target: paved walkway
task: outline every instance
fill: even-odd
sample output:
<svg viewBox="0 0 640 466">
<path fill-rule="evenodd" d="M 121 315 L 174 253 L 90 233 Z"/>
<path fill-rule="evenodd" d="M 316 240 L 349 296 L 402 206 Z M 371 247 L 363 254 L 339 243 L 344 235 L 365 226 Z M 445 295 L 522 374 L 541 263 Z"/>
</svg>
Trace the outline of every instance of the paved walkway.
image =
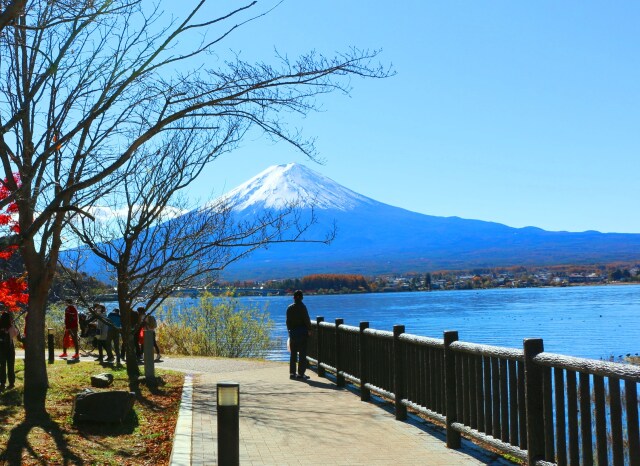
<svg viewBox="0 0 640 466">
<path fill-rule="evenodd" d="M 311 379 L 306 382 L 288 379 L 288 368 L 285 363 L 198 358 L 178 359 L 166 359 L 159 367 L 180 369 L 192 375 L 187 378 L 172 460 L 172 466 L 192 465 L 196 466 L 215 465 L 217 453 L 216 383 L 220 381 L 240 382 L 240 465 L 247 465 L 453 465 L 507 465 L 511 464 L 465 440 L 460 450 L 446 449 L 443 431 L 413 416 L 406 422 L 396 421 L 389 406 L 381 401 L 362 403 L 357 394 L 346 388 L 337 388 L 333 382 L 310 371 Z"/>
</svg>

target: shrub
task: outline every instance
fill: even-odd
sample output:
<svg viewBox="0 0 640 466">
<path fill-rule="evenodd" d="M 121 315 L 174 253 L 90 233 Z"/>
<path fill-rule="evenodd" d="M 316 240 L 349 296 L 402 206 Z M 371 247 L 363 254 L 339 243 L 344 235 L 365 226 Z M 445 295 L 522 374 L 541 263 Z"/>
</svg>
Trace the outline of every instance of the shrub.
<svg viewBox="0 0 640 466">
<path fill-rule="evenodd" d="M 54 341 L 54 346 L 57 348 L 61 348 L 65 329 L 64 320 L 64 312 L 65 306 L 61 304 L 52 304 L 47 307 L 45 322 L 46 329 L 53 329 Z M 47 332 L 45 329 L 45 339 Z"/>
<path fill-rule="evenodd" d="M 238 299 L 229 296 L 217 298 L 205 293 L 199 300 L 197 305 L 179 309 L 173 301 L 158 313 L 159 321 L 157 340 L 163 353 L 202 356 L 235 357 L 264 357 L 273 346 L 271 335 L 274 324 L 267 312 L 256 307 L 243 307 Z"/>
</svg>

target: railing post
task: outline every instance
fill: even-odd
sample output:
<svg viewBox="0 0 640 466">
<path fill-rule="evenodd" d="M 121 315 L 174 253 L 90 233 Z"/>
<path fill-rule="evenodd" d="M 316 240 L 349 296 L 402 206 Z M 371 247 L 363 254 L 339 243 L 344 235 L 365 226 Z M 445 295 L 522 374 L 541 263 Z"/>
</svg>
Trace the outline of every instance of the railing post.
<svg viewBox="0 0 640 466">
<path fill-rule="evenodd" d="M 342 349 L 340 345 L 340 331 L 339 327 L 344 323 L 344 319 L 338 317 L 335 321 L 335 347 L 336 351 L 335 356 L 336 380 L 336 384 L 338 387 L 342 387 L 346 386 L 344 376 L 339 373 L 342 371 L 341 362 L 341 355 Z"/>
<path fill-rule="evenodd" d="M 325 369 L 321 365 L 321 358 L 322 342 L 320 326 L 321 322 L 324 322 L 324 317 L 318 315 L 316 319 L 317 326 L 316 333 L 317 331 L 316 340 L 316 344 L 317 366 L 317 373 L 318 377 L 323 377 L 325 374 Z"/>
<path fill-rule="evenodd" d="M 360 322 L 359 329 L 360 333 L 359 360 L 359 368 L 361 385 L 360 396 L 362 401 L 370 401 L 370 390 L 365 387 L 366 383 L 368 383 L 368 370 L 367 366 L 368 352 L 368 348 L 366 342 L 366 337 L 364 333 L 365 329 L 369 328 L 369 322 Z"/>
<path fill-rule="evenodd" d="M 533 466 L 537 460 L 545 460 L 545 454 L 544 425 L 543 418 L 543 378 L 541 368 L 533 362 L 533 358 L 538 354 L 544 351 L 543 339 L 524 339 L 524 356 L 525 390 L 526 422 L 528 463 Z"/>
<path fill-rule="evenodd" d="M 455 355 L 450 348 L 450 344 L 458 340 L 458 331 L 444 331 L 444 345 L 445 385 L 446 421 L 446 443 L 448 448 L 457 449 L 461 447 L 461 437 L 459 432 L 453 430 L 452 426 L 457 420 L 456 378 L 456 372 Z"/>
<path fill-rule="evenodd" d="M 394 381 L 395 403 L 395 414 L 396 420 L 406 420 L 407 416 L 407 411 L 406 406 L 401 403 L 405 395 L 405 389 L 404 356 L 402 349 L 402 345 L 399 339 L 400 335 L 405 332 L 405 325 L 394 325 L 393 330 L 393 343 L 394 365 Z"/>
</svg>

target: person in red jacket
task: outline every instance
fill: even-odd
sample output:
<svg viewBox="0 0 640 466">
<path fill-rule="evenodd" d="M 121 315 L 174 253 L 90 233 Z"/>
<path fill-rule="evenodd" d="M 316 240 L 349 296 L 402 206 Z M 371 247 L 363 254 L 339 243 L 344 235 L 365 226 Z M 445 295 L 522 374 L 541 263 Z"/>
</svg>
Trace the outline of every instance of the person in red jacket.
<svg viewBox="0 0 640 466">
<path fill-rule="evenodd" d="M 72 357 L 72 359 L 79 359 L 78 329 L 78 312 L 71 299 L 67 299 L 66 302 L 67 306 L 65 310 L 65 335 L 63 339 L 63 352 L 59 357 L 64 358 L 68 356 L 66 350 L 71 340 L 75 348 L 75 353 Z"/>
</svg>

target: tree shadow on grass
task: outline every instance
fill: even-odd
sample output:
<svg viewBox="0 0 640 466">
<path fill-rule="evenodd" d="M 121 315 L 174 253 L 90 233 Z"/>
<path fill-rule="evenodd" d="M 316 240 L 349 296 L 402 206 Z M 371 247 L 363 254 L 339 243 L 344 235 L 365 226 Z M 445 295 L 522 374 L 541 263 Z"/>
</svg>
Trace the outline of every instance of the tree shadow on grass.
<svg viewBox="0 0 640 466">
<path fill-rule="evenodd" d="M 137 392 L 136 395 L 136 403 L 150 411 L 155 412 L 161 412 L 168 408 L 165 403 L 164 405 L 161 400 L 151 398 L 144 395 L 143 392 Z M 168 392 L 159 387 L 147 387 L 148 391 L 153 395 L 157 397 L 164 397 L 168 395 Z"/>
<path fill-rule="evenodd" d="M 9 390 L 0 394 L 0 420 L 5 420 L 14 416 L 22 407 L 22 400 L 20 392 L 17 390 Z M 5 432 L 12 426 L 4 422 L 0 422 L 0 432 Z"/>
<path fill-rule="evenodd" d="M 33 429 L 40 428 L 52 438 L 61 457 L 64 465 L 82 465 L 88 462 L 69 448 L 69 442 L 65 436 L 65 432 L 58 423 L 47 416 L 39 420 L 23 422 L 12 429 L 5 449 L 0 452 L 0 463 L 10 466 L 20 466 L 22 462 L 22 456 L 25 451 L 38 462 L 44 466 L 49 464 L 48 458 L 44 457 L 41 452 L 35 450 L 29 441 L 29 435 Z M 79 422 L 74 424 L 76 435 L 86 438 L 90 438 L 95 443 L 102 443 L 95 437 L 114 437 L 132 434 L 139 425 L 139 420 L 136 411 L 132 410 L 121 423 L 109 423 Z M 128 456 L 127 452 L 122 451 L 120 456 Z"/>
<path fill-rule="evenodd" d="M 21 466 L 23 451 L 26 450 L 32 457 L 37 459 L 43 465 L 49 464 L 47 459 L 33 449 L 28 439 L 29 434 L 34 428 L 38 427 L 51 436 L 55 443 L 57 448 L 64 460 L 65 465 L 71 464 L 80 465 L 84 464 L 84 460 L 69 449 L 69 445 L 66 439 L 63 431 L 57 423 L 47 416 L 41 419 L 33 421 L 25 421 L 13 428 L 4 451 L 0 452 L 0 461 L 5 461 L 8 466 Z"/>
</svg>

